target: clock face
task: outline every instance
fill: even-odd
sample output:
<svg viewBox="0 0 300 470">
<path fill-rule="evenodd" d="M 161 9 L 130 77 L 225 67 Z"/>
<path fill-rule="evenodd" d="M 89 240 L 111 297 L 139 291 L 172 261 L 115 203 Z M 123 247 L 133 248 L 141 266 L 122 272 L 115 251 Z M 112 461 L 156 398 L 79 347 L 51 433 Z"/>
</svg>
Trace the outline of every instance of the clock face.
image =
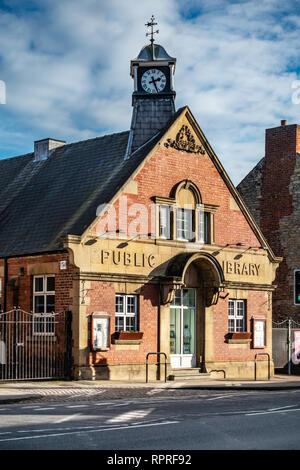
<svg viewBox="0 0 300 470">
<path fill-rule="evenodd" d="M 166 85 L 166 77 L 164 73 L 160 70 L 158 69 L 149 69 L 143 73 L 141 80 L 141 83 L 144 90 L 149 93 L 154 94 L 163 91 Z"/>
</svg>

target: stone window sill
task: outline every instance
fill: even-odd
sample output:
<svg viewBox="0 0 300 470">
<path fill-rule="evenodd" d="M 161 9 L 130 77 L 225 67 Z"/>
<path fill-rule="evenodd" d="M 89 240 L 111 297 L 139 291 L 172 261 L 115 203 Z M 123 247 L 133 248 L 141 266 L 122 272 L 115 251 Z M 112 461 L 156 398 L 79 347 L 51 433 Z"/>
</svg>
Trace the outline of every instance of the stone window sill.
<svg viewBox="0 0 300 470">
<path fill-rule="evenodd" d="M 230 344 L 246 344 L 251 342 L 253 340 L 249 339 L 229 339 L 226 341 Z"/>
<path fill-rule="evenodd" d="M 142 343 L 143 341 L 142 339 L 136 340 L 138 339 L 122 339 L 124 340 L 117 339 L 113 339 L 112 342 L 112 344 L 121 345 L 138 345 Z"/>
</svg>

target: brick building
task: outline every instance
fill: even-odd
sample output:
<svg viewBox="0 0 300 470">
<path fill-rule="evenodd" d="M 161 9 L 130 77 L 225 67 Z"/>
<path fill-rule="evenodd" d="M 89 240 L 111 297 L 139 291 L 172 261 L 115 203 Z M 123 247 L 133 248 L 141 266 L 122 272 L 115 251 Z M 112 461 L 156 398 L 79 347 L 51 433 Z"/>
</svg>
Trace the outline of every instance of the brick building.
<svg viewBox="0 0 300 470">
<path fill-rule="evenodd" d="M 35 142 L 33 153 L 0 161 L 0 274 L 2 282 L 2 309 L 6 312 L 17 307 L 32 314 L 32 329 L 28 326 L 21 346 L 25 349 L 29 339 L 43 350 L 43 342 L 60 340 L 53 326 L 48 328 L 45 323 L 52 313 L 64 309 L 72 312 L 72 377 L 144 380 L 146 355 L 150 352 L 166 353 L 169 376 L 176 376 L 178 369 L 189 376 L 194 373 L 208 372 L 216 376 L 253 378 L 255 354 L 263 352 L 270 354 L 272 349 L 271 326 L 273 282 L 279 262 L 238 193 L 188 107 L 175 110 L 174 76 L 176 60 L 152 40 L 131 63 L 131 75 L 134 81 L 132 125 L 129 131 L 70 144 L 52 138 Z M 163 371 L 156 364 L 156 356 L 149 356 L 149 378 L 160 378 Z M 258 374 L 266 378 L 268 362 L 264 359 L 260 364 Z M 2 368 L 7 366 L 7 360 L 2 362 Z"/>
<path fill-rule="evenodd" d="M 273 319 L 279 321 L 290 317 L 299 322 L 300 318 L 300 302 L 296 296 L 297 292 L 295 288 L 295 271 L 300 270 L 300 254 L 299 250 L 300 244 L 300 196 L 299 192 L 300 176 L 300 125 L 288 125 L 284 119 L 280 126 L 266 130 L 265 155 L 254 168 L 241 182 L 237 188 L 275 253 L 283 257 L 282 261 L 276 274 L 275 284 L 278 286 L 273 295 Z"/>
</svg>

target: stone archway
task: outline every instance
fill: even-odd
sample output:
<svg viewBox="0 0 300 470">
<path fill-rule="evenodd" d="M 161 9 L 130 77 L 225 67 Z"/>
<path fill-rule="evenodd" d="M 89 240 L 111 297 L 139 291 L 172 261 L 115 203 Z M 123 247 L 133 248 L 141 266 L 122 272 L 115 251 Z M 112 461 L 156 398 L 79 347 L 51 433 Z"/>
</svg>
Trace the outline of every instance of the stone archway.
<svg viewBox="0 0 300 470">
<path fill-rule="evenodd" d="M 207 253 L 193 252 L 179 254 L 170 260 L 166 269 L 163 283 L 164 295 L 161 303 L 165 304 L 165 308 L 162 307 L 165 317 L 161 325 L 162 344 L 168 351 L 172 367 L 200 367 L 204 364 L 209 337 L 213 334 L 213 323 L 212 306 L 218 302 L 219 293 L 224 280 L 223 270 L 217 260 L 211 255 Z M 192 305 L 187 304 L 183 297 L 195 299 L 194 308 L 194 327 L 192 335 L 193 346 L 190 351 L 184 350 L 184 328 L 187 326 L 188 320 L 181 320 L 180 333 L 181 348 L 180 352 L 172 350 L 172 346 L 173 342 L 170 337 L 175 336 L 177 345 L 178 328 L 176 325 L 174 333 L 174 308 L 179 316 L 178 310 L 182 309 L 181 315 L 184 319 L 184 307 L 192 312 Z M 189 363 L 184 355 L 189 354 L 194 356 Z M 176 320 L 177 325 L 180 322 Z"/>
<path fill-rule="evenodd" d="M 200 278 L 203 283 L 203 286 L 205 290 L 205 303 L 207 307 L 217 304 L 220 288 L 224 281 L 224 276 L 222 268 L 218 261 L 209 253 L 193 252 L 186 253 L 186 252 L 175 256 L 169 260 L 162 283 L 164 287 L 164 296 L 163 303 L 169 303 L 173 298 L 173 291 L 182 287 L 185 286 L 185 278 L 191 265 L 195 266 L 200 275 Z"/>
</svg>

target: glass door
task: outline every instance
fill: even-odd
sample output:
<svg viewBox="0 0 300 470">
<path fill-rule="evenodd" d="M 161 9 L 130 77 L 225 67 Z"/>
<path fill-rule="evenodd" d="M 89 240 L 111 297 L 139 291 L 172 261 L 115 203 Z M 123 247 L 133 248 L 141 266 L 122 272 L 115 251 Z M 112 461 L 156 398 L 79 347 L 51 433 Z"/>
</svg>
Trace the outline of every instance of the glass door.
<svg viewBox="0 0 300 470">
<path fill-rule="evenodd" d="M 195 358 L 195 334 L 196 312 L 196 289 L 182 289 L 175 292 L 174 299 L 170 307 L 170 352 L 171 366 L 174 368 L 194 367 L 196 363 Z"/>
</svg>

